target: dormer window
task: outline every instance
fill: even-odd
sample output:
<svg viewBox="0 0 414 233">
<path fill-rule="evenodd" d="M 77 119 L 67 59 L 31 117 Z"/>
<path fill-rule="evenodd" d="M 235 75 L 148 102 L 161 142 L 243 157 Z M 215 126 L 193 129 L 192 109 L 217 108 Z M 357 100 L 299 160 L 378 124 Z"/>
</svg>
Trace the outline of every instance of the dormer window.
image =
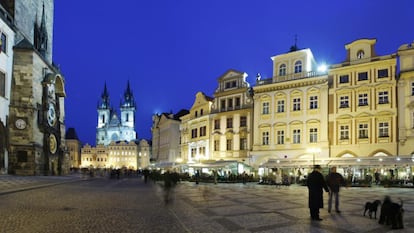
<svg viewBox="0 0 414 233">
<path fill-rule="evenodd" d="M 279 76 L 285 76 L 286 74 L 286 64 L 282 64 L 281 66 L 280 64 L 279 71 Z"/>
<path fill-rule="evenodd" d="M 363 59 L 365 55 L 364 51 L 363 50 L 359 50 L 357 53 L 357 58 L 359 59 Z"/>
<path fill-rule="evenodd" d="M 301 73 L 302 71 L 302 62 L 300 61 L 296 61 L 295 64 L 294 73 Z"/>
</svg>

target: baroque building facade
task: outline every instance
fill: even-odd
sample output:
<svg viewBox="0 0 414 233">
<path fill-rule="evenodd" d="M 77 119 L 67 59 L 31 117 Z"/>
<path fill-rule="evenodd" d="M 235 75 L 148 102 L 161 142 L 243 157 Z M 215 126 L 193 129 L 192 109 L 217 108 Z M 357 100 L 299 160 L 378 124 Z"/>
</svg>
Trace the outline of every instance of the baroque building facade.
<svg viewBox="0 0 414 233">
<path fill-rule="evenodd" d="M 309 151 L 310 148 L 320 148 L 319 157 L 327 158 L 329 157 L 327 104 L 328 106 L 328 78 L 326 73 L 317 71 L 317 64 L 310 49 L 293 49 L 290 52 L 272 57 L 273 65 L 273 74 L 271 78 L 265 79 L 258 78 L 254 87 L 254 100 L 253 149 L 251 153 L 252 160 L 256 166 L 268 162 L 288 161 L 292 159 L 312 159 L 315 152 Z"/>
<path fill-rule="evenodd" d="M 65 115 L 65 80 L 60 71 L 53 63 L 52 59 L 53 45 L 53 16 L 54 0 L 48 0 L 37 2 L 23 0 L 2 1 L 1 5 L 13 23 L 15 30 L 13 49 L 13 65 L 10 95 L 9 114 L 7 125 L 8 131 L 8 172 L 13 174 L 30 175 L 42 174 L 47 175 L 67 174 L 69 167 L 67 149 L 65 143 L 65 125 L 64 121 Z"/>
</svg>

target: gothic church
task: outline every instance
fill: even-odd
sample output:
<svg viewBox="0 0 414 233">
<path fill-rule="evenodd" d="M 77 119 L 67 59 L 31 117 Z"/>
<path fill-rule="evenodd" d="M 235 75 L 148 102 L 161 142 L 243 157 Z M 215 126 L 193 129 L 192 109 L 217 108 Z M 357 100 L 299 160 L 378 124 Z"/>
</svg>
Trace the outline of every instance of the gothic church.
<svg viewBox="0 0 414 233">
<path fill-rule="evenodd" d="M 126 141 L 128 142 L 137 140 L 137 135 L 135 129 L 135 115 L 136 106 L 134 98 L 128 80 L 127 86 L 120 104 L 120 118 L 117 113 L 110 105 L 110 99 L 106 84 L 105 84 L 101 99 L 97 106 L 98 116 L 98 122 L 96 134 L 96 145 L 108 145 L 112 142 L 122 141 Z"/>
</svg>

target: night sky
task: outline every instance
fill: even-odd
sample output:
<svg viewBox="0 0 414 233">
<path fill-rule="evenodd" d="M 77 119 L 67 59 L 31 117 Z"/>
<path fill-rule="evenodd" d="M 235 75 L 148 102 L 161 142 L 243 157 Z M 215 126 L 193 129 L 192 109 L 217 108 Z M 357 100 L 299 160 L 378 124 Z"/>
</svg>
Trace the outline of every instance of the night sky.
<svg viewBox="0 0 414 233">
<path fill-rule="evenodd" d="M 287 1 L 265 0 L 256 1 L 238 0 L 126 0 L 119 1 L 99 0 L 75 0 L 67 1 L 57 0 L 55 4 L 54 37 L 54 62 L 59 65 L 66 81 L 66 128 L 74 127 L 83 143 L 95 144 L 97 120 L 97 104 L 106 82 L 113 107 L 118 110 L 121 98 L 129 80 L 137 103 L 136 122 L 136 129 L 139 139 L 151 139 L 151 118 L 154 113 L 171 112 L 176 113 L 182 109 L 190 109 L 194 101 L 196 92 L 201 91 L 212 97 L 217 86 L 217 79 L 229 69 L 235 69 L 249 74 L 247 80 L 253 86 L 256 74 L 261 72 L 262 78 L 269 78 L 272 74 L 272 62 L 270 57 L 287 52 L 294 43 L 296 36 L 298 48 L 311 48 L 317 63 L 335 64 L 344 61 L 346 54 L 344 45 L 360 38 L 377 38 L 376 50 L 380 56 L 396 52 L 400 45 L 414 41 L 413 19 L 414 1 L 410 0 L 389 1 L 385 0 L 350 0 L 344 1 L 322 0 Z"/>
</svg>

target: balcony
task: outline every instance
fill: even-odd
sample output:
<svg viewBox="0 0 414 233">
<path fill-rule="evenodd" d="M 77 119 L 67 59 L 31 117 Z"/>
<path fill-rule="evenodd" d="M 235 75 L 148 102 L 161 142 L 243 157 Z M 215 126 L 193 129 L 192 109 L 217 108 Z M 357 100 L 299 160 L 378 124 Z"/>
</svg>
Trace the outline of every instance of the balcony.
<svg viewBox="0 0 414 233">
<path fill-rule="evenodd" d="M 298 80 L 307 78 L 318 77 L 326 74 L 327 73 L 312 71 L 308 72 L 305 72 L 288 74 L 283 76 L 276 76 L 271 78 L 265 79 L 256 80 L 256 85 L 265 85 L 275 83 L 288 82 L 286 81 Z"/>
</svg>

